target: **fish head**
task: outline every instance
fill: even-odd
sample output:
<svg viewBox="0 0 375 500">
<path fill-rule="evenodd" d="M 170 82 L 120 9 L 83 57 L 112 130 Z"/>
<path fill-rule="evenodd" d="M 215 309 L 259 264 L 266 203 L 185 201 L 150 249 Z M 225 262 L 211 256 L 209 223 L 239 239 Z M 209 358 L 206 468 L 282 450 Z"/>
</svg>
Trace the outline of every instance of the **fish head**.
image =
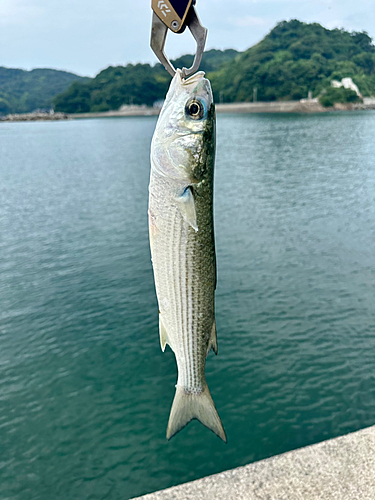
<svg viewBox="0 0 375 500">
<path fill-rule="evenodd" d="M 172 81 L 158 121 L 152 142 L 151 150 L 152 168 L 156 169 L 159 173 L 170 178 L 178 180 L 184 183 L 199 183 L 208 175 L 207 158 L 215 155 L 215 110 L 210 82 L 204 76 L 204 72 L 198 72 L 186 80 L 182 79 L 181 70 L 178 69 Z"/>
</svg>

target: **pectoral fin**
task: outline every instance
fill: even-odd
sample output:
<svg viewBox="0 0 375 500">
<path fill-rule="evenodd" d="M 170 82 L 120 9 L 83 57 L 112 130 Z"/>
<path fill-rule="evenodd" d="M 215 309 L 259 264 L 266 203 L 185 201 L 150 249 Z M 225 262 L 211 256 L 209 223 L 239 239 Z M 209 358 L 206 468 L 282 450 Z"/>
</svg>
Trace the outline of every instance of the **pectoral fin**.
<svg viewBox="0 0 375 500">
<path fill-rule="evenodd" d="M 196 231 L 198 231 L 196 216 L 196 212 L 194 196 L 192 190 L 191 186 L 188 186 L 184 191 L 182 195 L 177 198 L 178 205 L 182 216 L 187 223 Z"/>
<path fill-rule="evenodd" d="M 216 327 L 216 321 L 214 320 L 212 327 L 210 338 L 207 350 L 207 355 L 211 348 L 212 348 L 216 355 L 218 354 L 217 336 Z"/>
<path fill-rule="evenodd" d="M 164 353 L 166 345 L 168 343 L 167 332 L 163 324 L 161 319 L 161 315 L 159 313 L 159 328 L 160 340 L 161 348 Z"/>
</svg>

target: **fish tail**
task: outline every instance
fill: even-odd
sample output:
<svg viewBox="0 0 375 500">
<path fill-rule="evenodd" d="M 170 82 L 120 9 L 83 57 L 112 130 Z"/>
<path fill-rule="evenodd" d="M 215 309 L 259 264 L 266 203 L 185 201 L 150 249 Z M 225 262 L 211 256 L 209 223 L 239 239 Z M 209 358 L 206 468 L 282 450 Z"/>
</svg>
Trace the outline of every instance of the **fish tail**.
<svg viewBox="0 0 375 500">
<path fill-rule="evenodd" d="M 225 442 L 227 442 L 226 435 L 222 424 L 209 391 L 207 384 L 202 392 L 191 392 L 187 391 L 182 387 L 176 385 L 176 391 L 170 414 L 166 436 L 168 440 L 172 437 L 190 422 L 194 418 L 198 419 L 201 423 L 211 430 Z"/>
</svg>

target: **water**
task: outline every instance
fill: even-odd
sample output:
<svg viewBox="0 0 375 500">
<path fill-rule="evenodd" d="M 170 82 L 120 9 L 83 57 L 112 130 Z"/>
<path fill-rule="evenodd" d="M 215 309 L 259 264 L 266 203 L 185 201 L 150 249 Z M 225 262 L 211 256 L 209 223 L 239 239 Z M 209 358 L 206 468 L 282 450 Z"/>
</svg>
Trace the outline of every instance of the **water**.
<svg viewBox="0 0 375 500">
<path fill-rule="evenodd" d="M 147 200 L 149 146 L 155 123 L 155 117 L 44 123 L 1 123 L 0 132 L 0 497 L 5 500 L 96 499 L 125 499 L 231 468 L 375 424 L 375 168 L 375 112 L 312 115 L 219 115 L 215 207 L 218 266 L 217 314 L 219 356 L 208 355 L 207 380 L 228 435 L 227 446 L 195 420 L 168 443 L 164 436 L 177 377 L 173 352 L 160 352 L 158 333 L 158 314 L 148 247 Z"/>
</svg>

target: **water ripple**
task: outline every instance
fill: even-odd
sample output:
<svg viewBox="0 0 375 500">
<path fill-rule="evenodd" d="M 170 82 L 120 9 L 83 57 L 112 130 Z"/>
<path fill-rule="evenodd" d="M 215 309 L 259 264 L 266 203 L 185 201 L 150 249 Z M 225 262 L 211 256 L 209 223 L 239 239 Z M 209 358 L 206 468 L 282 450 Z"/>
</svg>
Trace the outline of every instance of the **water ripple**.
<svg viewBox="0 0 375 500">
<path fill-rule="evenodd" d="M 375 178 L 373 173 L 375 112 L 302 116 L 284 115 L 219 116 L 215 203 L 218 268 L 217 313 L 219 356 L 208 355 L 207 379 L 230 440 L 227 447 L 195 421 L 168 444 L 164 437 L 176 379 L 176 367 L 172 352 L 159 352 L 157 309 L 147 239 L 147 188 L 149 172 L 149 146 L 156 118 L 141 118 L 76 121 L 64 123 L 22 123 L 0 128 L 1 171 L 0 176 L 0 438 L 2 443 L 0 497 L 15 500 L 41 500 L 73 498 L 102 499 L 127 498 L 230 468 L 364 427 L 375 423 L 374 311 L 375 279 Z"/>
</svg>

